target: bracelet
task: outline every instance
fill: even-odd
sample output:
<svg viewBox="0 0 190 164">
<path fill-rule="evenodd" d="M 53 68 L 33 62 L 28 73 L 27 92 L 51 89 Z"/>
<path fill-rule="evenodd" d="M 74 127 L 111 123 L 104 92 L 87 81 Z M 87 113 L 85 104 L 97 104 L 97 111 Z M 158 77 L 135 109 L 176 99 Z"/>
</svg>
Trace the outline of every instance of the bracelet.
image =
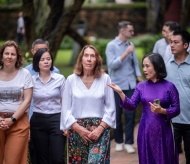
<svg viewBox="0 0 190 164">
<path fill-rule="evenodd" d="M 99 127 L 100 126 L 105 130 L 107 129 L 102 125 L 100 123 Z"/>
</svg>

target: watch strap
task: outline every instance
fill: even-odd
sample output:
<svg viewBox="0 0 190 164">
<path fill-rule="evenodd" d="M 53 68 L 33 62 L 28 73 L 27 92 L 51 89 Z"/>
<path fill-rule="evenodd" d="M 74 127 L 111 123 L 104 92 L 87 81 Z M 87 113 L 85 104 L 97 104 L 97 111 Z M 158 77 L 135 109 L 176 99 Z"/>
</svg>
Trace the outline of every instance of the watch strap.
<svg viewBox="0 0 190 164">
<path fill-rule="evenodd" d="M 11 120 L 14 122 L 16 122 L 16 118 L 15 118 L 12 116 L 10 116 Z"/>
</svg>

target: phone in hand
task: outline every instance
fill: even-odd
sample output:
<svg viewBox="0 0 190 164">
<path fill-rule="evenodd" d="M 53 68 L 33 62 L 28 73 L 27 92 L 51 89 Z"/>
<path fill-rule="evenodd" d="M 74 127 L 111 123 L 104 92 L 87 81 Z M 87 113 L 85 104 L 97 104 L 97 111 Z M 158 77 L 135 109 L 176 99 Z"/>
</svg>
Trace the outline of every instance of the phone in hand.
<svg viewBox="0 0 190 164">
<path fill-rule="evenodd" d="M 159 104 L 160 104 L 160 99 L 156 99 L 155 98 L 154 103 Z"/>
</svg>

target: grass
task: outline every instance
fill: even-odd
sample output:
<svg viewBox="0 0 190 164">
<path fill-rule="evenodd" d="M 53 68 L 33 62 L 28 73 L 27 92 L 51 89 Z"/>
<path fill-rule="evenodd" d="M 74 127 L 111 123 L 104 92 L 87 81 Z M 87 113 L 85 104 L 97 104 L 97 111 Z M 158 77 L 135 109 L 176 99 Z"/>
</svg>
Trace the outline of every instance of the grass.
<svg viewBox="0 0 190 164">
<path fill-rule="evenodd" d="M 66 77 L 67 77 L 71 74 L 73 73 L 73 66 L 69 66 L 69 63 L 71 58 L 72 50 L 59 50 L 57 55 L 56 56 L 55 61 L 54 63 L 56 67 L 60 70 L 61 74 L 65 76 Z"/>
<path fill-rule="evenodd" d="M 73 66 L 71 66 L 69 65 L 72 53 L 72 49 L 60 49 L 57 54 L 55 59 L 54 64 L 66 78 L 71 74 L 73 73 Z M 143 53 L 143 49 L 139 47 L 136 47 L 136 51 L 137 57 L 139 61 L 139 65 L 142 72 L 141 65 L 141 61 L 144 54 Z M 6 41 L 0 41 L 0 45 L 1 45 Z"/>
<path fill-rule="evenodd" d="M 73 66 L 69 66 L 70 58 L 71 60 L 72 50 L 59 50 L 57 55 L 56 56 L 54 63 L 56 67 L 60 70 L 61 74 L 62 74 L 66 77 L 70 76 L 69 75 L 73 73 Z M 139 61 L 139 65 L 141 69 L 141 64 L 142 58 L 144 55 L 143 53 L 143 49 L 138 47 L 137 46 L 136 51 L 137 57 Z M 141 70 L 142 72 L 142 69 Z"/>
</svg>

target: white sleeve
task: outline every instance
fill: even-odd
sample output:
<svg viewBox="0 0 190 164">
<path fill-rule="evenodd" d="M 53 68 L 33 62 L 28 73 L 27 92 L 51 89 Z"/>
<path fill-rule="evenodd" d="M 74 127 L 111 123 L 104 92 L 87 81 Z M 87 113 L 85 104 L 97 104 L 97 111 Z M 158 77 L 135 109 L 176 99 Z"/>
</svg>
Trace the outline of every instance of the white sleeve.
<svg viewBox="0 0 190 164">
<path fill-rule="evenodd" d="M 64 91 L 63 90 L 62 105 L 61 113 L 60 128 L 61 130 L 65 130 L 69 129 L 74 122 L 76 122 L 76 120 L 72 114 L 72 109 L 71 111 L 72 103 L 72 90 L 70 82 L 70 81 L 69 77 L 66 81 Z"/>
<path fill-rule="evenodd" d="M 22 67 L 24 75 L 24 81 L 25 79 L 24 84 L 24 89 L 30 88 L 33 87 L 32 77 L 30 73 L 27 69 L 23 68 Z"/>
<path fill-rule="evenodd" d="M 116 128 L 116 110 L 115 105 L 114 92 L 108 85 L 107 87 L 107 83 L 110 84 L 111 82 L 111 80 L 109 76 L 107 74 L 107 77 L 105 89 L 105 110 L 102 120 L 103 121 L 109 125 L 110 127 L 115 128 Z"/>
</svg>

